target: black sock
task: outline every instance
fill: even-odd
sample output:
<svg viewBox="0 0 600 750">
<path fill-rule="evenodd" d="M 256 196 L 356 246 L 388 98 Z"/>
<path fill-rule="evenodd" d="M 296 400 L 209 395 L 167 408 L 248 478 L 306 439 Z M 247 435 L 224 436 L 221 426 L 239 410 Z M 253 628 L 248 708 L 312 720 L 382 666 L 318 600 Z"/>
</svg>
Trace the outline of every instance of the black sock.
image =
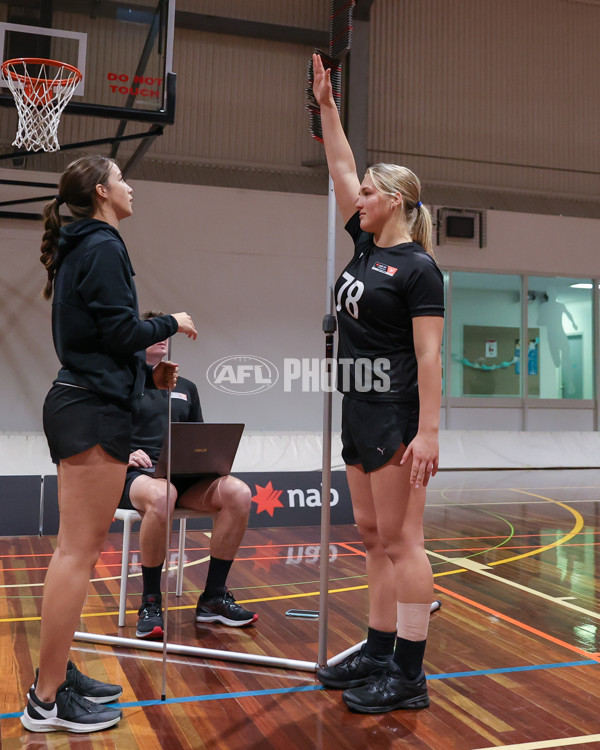
<svg viewBox="0 0 600 750">
<path fill-rule="evenodd" d="M 426 640 L 420 641 L 412 641 L 399 637 L 397 637 L 393 660 L 402 671 L 405 677 L 411 680 L 416 678 L 421 673 L 426 643 Z"/>
<path fill-rule="evenodd" d="M 143 593 L 143 597 L 152 596 L 161 596 L 161 576 L 163 564 L 162 563 L 158 566 L 150 567 L 142 565 Z"/>
<path fill-rule="evenodd" d="M 202 595 L 205 598 L 211 598 L 217 595 L 226 593 L 226 580 L 230 570 L 233 560 L 223 560 L 211 556 L 210 559 L 206 582 L 204 591 Z"/>
<path fill-rule="evenodd" d="M 396 632 L 386 632 L 377 630 L 369 627 L 368 632 L 366 646 L 365 650 L 368 655 L 375 658 L 382 658 L 389 657 L 393 653 L 396 636 Z"/>
</svg>

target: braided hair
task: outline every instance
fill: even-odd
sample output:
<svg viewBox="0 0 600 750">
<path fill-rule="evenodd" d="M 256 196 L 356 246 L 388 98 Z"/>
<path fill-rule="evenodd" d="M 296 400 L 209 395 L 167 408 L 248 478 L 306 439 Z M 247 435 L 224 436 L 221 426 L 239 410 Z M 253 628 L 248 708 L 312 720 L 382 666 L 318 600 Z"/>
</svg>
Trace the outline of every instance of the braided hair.
<svg viewBox="0 0 600 750">
<path fill-rule="evenodd" d="M 44 232 L 42 239 L 40 259 L 47 272 L 47 280 L 42 292 L 43 299 L 48 299 L 52 297 L 55 276 L 61 261 L 58 243 L 60 230 L 62 225 L 59 208 L 62 203 L 66 203 L 75 219 L 91 218 L 97 209 L 96 196 L 96 185 L 107 183 L 114 161 L 106 156 L 97 156 L 84 156 L 70 163 L 59 179 L 59 194 L 46 204 L 43 210 Z"/>
</svg>

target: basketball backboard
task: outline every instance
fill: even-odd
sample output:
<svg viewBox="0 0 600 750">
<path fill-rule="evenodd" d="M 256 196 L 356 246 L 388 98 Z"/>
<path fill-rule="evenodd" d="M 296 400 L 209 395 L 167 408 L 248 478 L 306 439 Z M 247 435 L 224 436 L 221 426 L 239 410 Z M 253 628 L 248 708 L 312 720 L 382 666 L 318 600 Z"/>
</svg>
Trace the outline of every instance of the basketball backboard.
<svg viewBox="0 0 600 750">
<path fill-rule="evenodd" d="M 173 116 L 170 105 L 174 100 L 174 78 L 172 74 L 172 51 L 175 5 L 174 0 L 130 0 L 126 3 L 115 0 L 0 0 L 0 61 L 23 57 L 46 58 L 68 63 L 80 69 L 83 76 L 65 113 L 154 122 L 172 122 Z M 12 98 L 3 80 L 0 84 L 0 105 L 12 107 Z"/>
</svg>

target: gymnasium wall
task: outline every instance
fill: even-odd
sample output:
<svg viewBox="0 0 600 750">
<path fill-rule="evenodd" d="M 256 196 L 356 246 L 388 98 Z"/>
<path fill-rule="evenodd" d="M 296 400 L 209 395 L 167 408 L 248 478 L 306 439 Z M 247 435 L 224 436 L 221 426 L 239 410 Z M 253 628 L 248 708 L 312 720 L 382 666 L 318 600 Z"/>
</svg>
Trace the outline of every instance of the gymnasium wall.
<svg viewBox="0 0 600 750">
<path fill-rule="evenodd" d="M 600 117 L 600 50 L 596 39 L 600 21 L 600 2 L 593 0 L 377 0 L 371 5 L 368 107 L 367 155 L 370 161 L 384 160 L 405 163 L 421 175 L 427 190 L 461 187 L 463 206 L 478 199 L 478 190 L 497 191 L 485 205 L 505 208 L 511 194 L 519 194 L 518 212 L 540 197 L 597 202 L 600 191 L 600 155 L 595 134 Z M 313 30 L 316 37 L 327 32 L 329 3 L 324 0 L 301 2 L 222 0 L 179 0 L 176 7 L 183 13 L 203 14 L 238 21 L 238 34 L 211 33 L 179 24 L 175 31 L 173 68 L 178 77 L 177 120 L 153 145 L 134 176 L 167 181 L 322 193 L 326 190 L 321 149 L 309 136 L 304 94 L 306 64 L 313 45 L 285 41 L 290 29 Z M 105 136 L 114 130 L 99 118 L 64 117 L 61 128 L 63 143 Z M 17 120 L 13 109 L 0 110 L 0 146 L 8 151 Z M 244 37 L 244 21 L 269 23 L 277 39 Z M 122 41 L 116 37 L 102 40 L 91 53 L 118 57 Z M 61 155 L 31 159 L 28 170 L 41 163 L 58 172 Z M 351 83 L 346 100 L 364 96 Z M 130 155 L 136 144 L 122 145 L 120 154 Z M 133 125 L 126 132 L 146 130 L 145 124 Z M 69 18 L 60 21 L 68 29 Z"/>
<path fill-rule="evenodd" d="M 595 135 L 600 114 L 600 100 L 596 94 L 600 80 L 600 49 L 596 41 L 600 20 L 600 4 L 595 0 L 426 0 L 412 1 L 376 0 L 372 7 L 371 44 L 369 157 L 373 161 L 408 163 L 426 182 L 500 188 L 513 191 L 597 198 L 600 191 L 600 153 Z"/>
<path fill-rule="evenodd" d="M 244 421 L 250 431 L 319 431 L 322 424 L 322 399 L 318 391 L 303 392 L 300 382 L 290 379 L 284 391 L 284 359 L 321 358 L 323 350 L 321 322 L 325 306 L 325 268 L 327 225 L 327 200 L 319 196 L 134 181 L 134 216 L 122 223 L 121 228 L 134 264 L 141 308 L 159 307 L 167 311 L 187 310 L 194 316 L 200 335 L 195 343 L 175 336 L 172 356 L 181 363 L 182 373 L 198 382 L 207 420 Z M 3 355 L 0 361 L 0 423 L 2 432 L 39 431 L 42 399 L 58 367 L 50 336 L 50 306 L 38 296 L 44 274 L 38 257 L 41 229 L 35 222 L 0 219 L 0 333 Z M 599 220 L 490 211 L 488 215 L 488 243 L 486 248 L 438 247 L 437 254 L 441 268 L 589 277 L 600 277 L 600 224 Z M 213 388 L 205 375 L 210 364 L 221 358 L 234 355 L 264 357 L 277 367 L 281 378 L 273 388 L 253 395 L 231 395 Z M 350 244 L 338 221 L 337 244 L 338 271 L 350 253 Z M 336 416 L 339 401 L 335 395 Z"/>
</svg>

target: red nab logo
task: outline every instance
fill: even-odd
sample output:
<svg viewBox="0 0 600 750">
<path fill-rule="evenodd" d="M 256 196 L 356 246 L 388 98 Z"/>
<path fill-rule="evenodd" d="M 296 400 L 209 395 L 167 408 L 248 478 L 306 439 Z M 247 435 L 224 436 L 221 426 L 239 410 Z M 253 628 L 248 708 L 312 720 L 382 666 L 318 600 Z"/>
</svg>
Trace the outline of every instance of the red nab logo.
<svg viewBox="0 0 600 750">
<path fill-rule="evenodd" d="M 279 499 L 283 491 L 274 489 L 271 481 L 269 481 L 265 488 L 255 484 L 256 490 L 256 495 L 252 497 L 252 502 L 257 503 L 257 514 L 266 511 L 273 518 L 274 509 L 277 508 L 284 507 L 283 503 L 281 503 Z"/>
<path fill-rule="evenodd" d="M 385 274 L 389 276 L 394 276 L 398 269 L 395 267 L 379 262 L 375 262 L 371 270 L 374 270 Z"/>
</svg>

